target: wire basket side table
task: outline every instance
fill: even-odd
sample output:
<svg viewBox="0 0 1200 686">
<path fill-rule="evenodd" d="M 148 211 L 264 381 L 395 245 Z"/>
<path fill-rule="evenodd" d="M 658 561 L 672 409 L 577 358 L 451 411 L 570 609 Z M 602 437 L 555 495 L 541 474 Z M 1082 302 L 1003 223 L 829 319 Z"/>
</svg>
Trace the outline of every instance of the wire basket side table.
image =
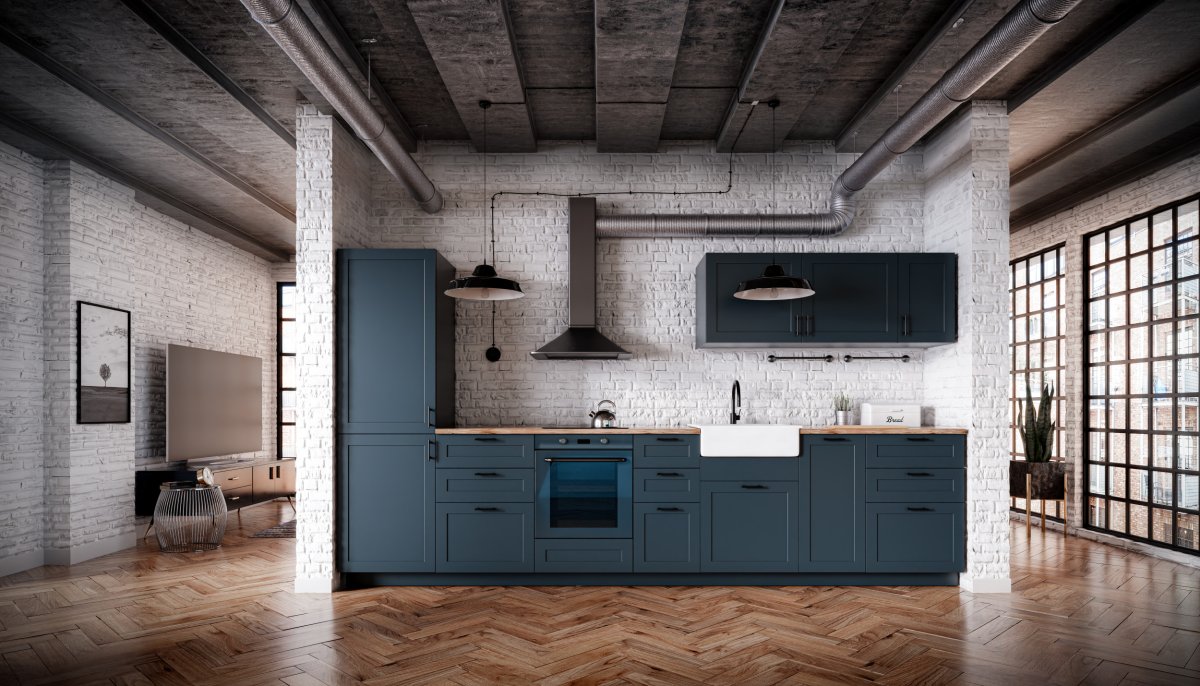
<svg viewBox="0 0 1200 686">
<path fill-rule="evenodd" d="M 162 552 L 195 552 L 215 549 L 220 547 L 227 522 L 227 508 L 223 493 L 218 485 L 201 485 L 194 482 L 167 482 L 162 484 L 154 513 L 154 523 L 157 541 Z"/>
</svg>

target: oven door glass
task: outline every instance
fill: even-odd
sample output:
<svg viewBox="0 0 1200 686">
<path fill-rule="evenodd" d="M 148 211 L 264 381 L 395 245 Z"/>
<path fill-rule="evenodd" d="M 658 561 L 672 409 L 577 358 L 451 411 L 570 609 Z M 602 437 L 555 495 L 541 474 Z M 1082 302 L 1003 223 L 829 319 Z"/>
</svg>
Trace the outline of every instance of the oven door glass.
<svg viewBox="0 0 1200 686">
<path fill-rule="evenodd" d="M 545 537 L 624 537 L 629 535 L 632 482 L 631 456 L 589 453 L 580 451 L 566 451 L 539 456 L 539 488 L 537 506 L 537 535 Z"/>
</svg>

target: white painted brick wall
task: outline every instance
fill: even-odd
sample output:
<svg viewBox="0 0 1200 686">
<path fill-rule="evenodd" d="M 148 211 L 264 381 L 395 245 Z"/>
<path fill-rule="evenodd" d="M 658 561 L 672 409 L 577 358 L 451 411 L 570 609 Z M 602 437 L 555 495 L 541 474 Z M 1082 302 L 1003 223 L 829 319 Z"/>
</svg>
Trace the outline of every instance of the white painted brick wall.
<svg viewBox="0 0 1200 686">
<path fill-rule="evenodd" d="M 1084 378 L 1083 353 L 1085 342 L 1080 324 L 1085 308 L 1083 287 L 1086 268 L 1083 244 L 1085 234 L 1196 193 L 1200 188 L 1200 155 L 1187 159 L 1024 228 L 1012 234 L 1010 259 L 1015 259 L 1035 253 L 1060 243 L 1066 243 L 1066 368 L 1064 376 L 1063 438 L 1065 458 L 1072 463 L 1072 502 L 1069 525 L 1074 528 L 1083 526 L 1084 466 L 1082 460 L 1084 401 Z M 1115 537 L 1079 530 L 1074 532 L 1158 555 L 1162 549 L 1132 543 Z"/>
<path fill-rule="evenodd" d="M 1008 157 L 1008 115 L 1003 102 L 974 102 L 959 122 L 968 128 L 959 159 L 928 179 L 925 196 L 927 221 L 926 250 L 959 252 L 959 339 L 956 344 L 933 349 L 926 355 L 924 394 L 938 423 L 965 426 L 970 430 L 967 449 L 967 570 L 962 584 L 975 591 L 1007 591 L 1010 586 L 1009 566 L 1007 386 L 1009 367 L 1007 351 Z M 934 140 L 926 154 L 955 156 L 949 151 L 938 150 L 939 143 L 956 147 L 957 143 Z"/>
<path fill-rule="evenodd" d="M 29 509 L 45 519 L 44 530 L 23 547 L 41 547 L 48 563 L 71 563 L 130 544 L 134 538 L 133 489 L 135 467 L 161 463 L 165 455 L 164 394 L 166 344 L 176 343 L 258 356 L 264 360 L 263 450 L 246 456 L 275 455 L 275 295 L 269 263 L 134 202 L 133 191 L 70 162 L 48 161 L 39 177 L 22 173 L 21 183 L 39 186 L 42 203 L 35 263 L 41 283 L 29 283 L 12 295 L 40 305 L 41 350 L 32 362 L 38 383 L 22 392 L 44 428 L 42 455 L 29 457 L 44 476 L 32 489 L 45 503 L 44 513 L 29 505 Z M 75 424 L 76 302 L 81 299 L 132 311 L 132 422 L 128 424 L 84 425 Z M 7 481 L 0 483 L 6 506 L 25 495 Z M 22 196 L 0 184 L 0 207 L 8 207 Z M 0 161 L 30 158 L 0 143 Z M 5 277 L 15 277 L 20 270 L 4 269 Z M 4 256 L 11 255 L 7 239 Z"/>
<path fill-rule="evenodd" d="M 0 501 L 0 577 L 40 562 L 43 534 L 43 500 L 44 478 L 43 449 L 43 382 L 44 352 L 43 309 L 45 301 L 43 254 L 43 161 L 37 158 L 0 143 L 0 491 L 4 496 Z"/>
</svg>

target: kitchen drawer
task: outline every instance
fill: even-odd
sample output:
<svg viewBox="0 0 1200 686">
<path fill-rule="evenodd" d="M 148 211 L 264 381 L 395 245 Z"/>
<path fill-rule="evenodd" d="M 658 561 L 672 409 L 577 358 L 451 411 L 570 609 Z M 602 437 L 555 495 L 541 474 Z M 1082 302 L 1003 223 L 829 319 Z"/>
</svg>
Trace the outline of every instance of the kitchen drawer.
<svg viewBox="0 0 1200 686">
<path fill-rule="evenodd" d="M 533 534 L 533 503 L 438 503 L 437 508 L 437 572 L 480 573 L 509 573 L 530 572 L 534 569 L 532 552 Z"/>
<path fill-rule="evenodd" d="M 633 569 L 633 539 L 536 539 L 535 544 L 536 557 L 535 568 L 537 572 L 550 573 L 631 573 Z"/>
<path fill-rule="evenodd" d="M 438 451 L 438 468 L 527 469 L 534 468 L 534 457 L 533 453 L 534 437 L 527 435 L 465 435 L 456 434 L 436 436 Z"/>
<path fill-rule="evenodd" d="M 253 486 L 248 483 L 245 485 L 230 489 L 221 488 L 227 509 L 231 511 L 237 509 L 254 504 Z"/>
<path fill-rule="evenodd" d="M 636 468 L 671 468 L 682 469 L 699 467 L 699 435 L 634 435 L 634 463 Z"/>
<path fill-rule="evenodd" d="M 246 486 L 251 486 L 253 482 L 253 467 L 246 467 L 244 468 L 230 469 L 214 472 L 214 478 L 215 484 L 221 486 L 225 491 Z"/>
<path fill-rule="evenodd" d="M 867 469 L 866 502 L 965 502 L 965 469 L 939 469 L 913 468 L 911 469 Z"/>
<path fill-rule="evenodd" d="M 634 502 L 700 502 L 700 469 L 671 469 L 634 469 Z"/>
<path fill-rule="evenodd" d="M 640 573 L 694 573 L 700 571 L 700 503 L 674 503 L 639 503 L 635 505 L 635 519 L 634 536 L 635 548 L 634 571 Z"/>
<path fill-rule="evenodd" d="M 918 573 L 923 572 L 961 572 L 965 567 L 964 540 L 964 503 L 921 503 L 867 503 L 867 531 L 866 572 Z"/>
<path fill-rule="evenodd" d="M 957 435 L 882 435 L 870 437 L 868 441 L 867 460 L 867 468 L 892 468 L 901 469 L 913 467 L 938 468 L 963 468 L 965 464 L 965 437 Z"/>
<path fill-rule="evenodd" d="M 800 458 L 794 457 L 764 458 L 701 458 L 701 481 L 797 481 L 799 477 L 799 468 Z"/>
<path fill-rule="evenodd" d="M 480 469 L 437 469 L 436 474 L 436 487 L 435 498 L 437 502 L 532 502 L 534 498 L 535 469 Z"/>
</svg>

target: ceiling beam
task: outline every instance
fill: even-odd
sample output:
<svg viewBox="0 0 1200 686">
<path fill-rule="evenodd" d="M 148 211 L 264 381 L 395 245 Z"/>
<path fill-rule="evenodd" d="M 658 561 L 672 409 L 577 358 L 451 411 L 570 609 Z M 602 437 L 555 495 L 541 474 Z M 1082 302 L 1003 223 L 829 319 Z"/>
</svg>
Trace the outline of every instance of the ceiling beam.
<svg viewBox="0 0 1200 686">
<path fill-rule="evenodd" d="M 688 6 L 687 0 L 596 0 L 594 10 L 596 130 L 598 152 L 653 152 L 657 150 Z"/>
<path fill-rule="evenodd" d="M 1181 158 L 1181 151 L 1193 149 L 1200 138 L 1200 70 L 1195 70 L 1104 123 L 1013 173 L 1010 180 L 1010 193 L 1012 200 L 1011 225 L 1015 229 L 1100 194 L 1134 178 L 1131 174 L 1145 175 Z"/>
<path fill-rule="evenodd" d="M 258 119 L 282 140 L 294 149 L 296 142 L 294 135 L 268 112 L 246 91 L 144 0 L 121 0 L 126 7 L 136 15 L 162 38 L 238 102 L 252 115 Z"/>
<path fill-rule="evenodd" d="M 276 262 L 290 260 L 291 253 L 263 242 L 247 231 L 222 220 L 154 185 L 128 174 L 40 129 L 0 112 L 0 138 L 14 146 L 45 159 L 68 159 L 134 190 L 136 201 L 199 230 L 265 259 Z"/>
<path fill-rule="evenodd" d="M 874 8 L 874 0 L 843 0 L 837 3 L 815 3 L 796 0 L 776 0 L 759 35 L 758 41 L 743 70 L 737 90 L 727 106 L 717 135 L 717 151 L 733 151 L 735 142 L 737 152 L 772 152 L 778 149 L 799 118 L 808 107 Z M 781 102 L 776 111 L 777 125 L 772 133 L 771 118 L 762 116 L 748 120 L 754 101 L 763 102 L 776 98 Z"/>
<path fill-rule="evenodd" d="M 325 0 L 296 0 L 343 64 L 356 70 L 369 85 L 372 100 L 378 102 L 392 122 L 394 131 L 402 146 L 407 152 L 414 152 L 417 147 L 417 138 L 413 130 L 378 78 L 371 70 L 367 61 Z M 384 44 L 377 49 L 388 49 Z M 365 35 L 364 39 L 374 38 Z"/>
<path fill-rule="evenodd" d="M 1138 2 L 1126 3 L 1120 6 L 1117 12 L 1108 18 L 1099 26 L 1088 30 L 1080 41 L 1058 59 L 1037 74 L 1008 98 L 1008 113 L 1012 113 L 1082 61 L 1115 38 L 1160 4 L 1163 0 L 1143 0 Z"/>
<path fill-rule="evenodd" d="M 285 204 L 271 197 L 231 171 L 225 168 L 139 114 L 99 87 L 5 28 L 0 27 L 0 42 L 43 70 L 54 76 L 97 103 L 166 145 L 210 173 L 222 179 L 259 203 L 291 222 L 295 222 L 295 212 Z"/>
<path fill-rule="evenodd" d="M 526 96 L 524 74 L 515 43 L 507 0 L 409 0 L 408 8 L 434 61 L 440 76 L 476 149 L 486 148 L 489 152 L 531 152 L 537 149 L 532 115 Z M 483 113 L 479 104 L 483 99 L 493 102 L 488 112 L 487 141 L 483 139 Z"/>
</svg>

